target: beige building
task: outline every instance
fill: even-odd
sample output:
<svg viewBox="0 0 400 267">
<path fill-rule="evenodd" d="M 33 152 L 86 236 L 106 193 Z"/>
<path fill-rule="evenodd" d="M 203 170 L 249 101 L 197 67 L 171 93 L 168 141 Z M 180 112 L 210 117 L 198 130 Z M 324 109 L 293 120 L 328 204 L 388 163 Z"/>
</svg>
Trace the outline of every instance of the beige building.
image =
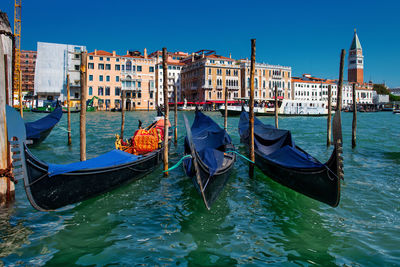
<svg viewBox="0 0 400 267">
<path fill-rule="evenodd" d="M 88 100 L 93 99 L 94 105 L 98 107 L 99 110 L 109 110 L 113 108 L 120 108 L 121 96 L 121 65 L 124 64 L 121 56 L 117 55 L 115 51 L 111 53 L 106 51 L 99 50 L 99 51 L 96 50 L 88 54 L 87 79 L 88 95 Z"/>
<path fill-rule="evenodd" d="M 183 60 L 184 65 L 182 72 L 182 88 L 183 96 L 187 101 L 194 102 L 199 102 L 202 104 L 208 104 L 212 103 L 216 104 L 220 104 L 224 102 L 224 98 L 225 90 L 228 89 L 228 100 L 233 101 L 234 98 L 241 97 L 240 90 L 240 86 L 241 82 L 240 77 L 240 66 L 236 63 L 234 59 L 217 55 L 211 50 L 202 50 L 195 53 Z"/>
<path fill-rule="evenodd" d="M 275 85 L 279 86 L 278 87 L 278 98 L 293 99 L 293 96 L 291 84 L 291 67 L 275 65 L 271 65 L 262 63 L 255 63 L 255 76 L 254 80 L 255 92 L 255 97 L 262 99 L 270 99 L 274 98 L 275 94 Z M 241 74 L 242 80 L 241 85 L 241 92 L 243 97 L 249 97 L 250 93 L 250 65 L 251 65 L 249 60 L 239 60 L 240 64 Z"/>
<path fill-rule="evenodd" d="M 138 51 L 127 51 L 127 55 L 122 56 L 121 63 L 121 72 L 122 92 L 125 94 L 126 98 L 125 106 L 127 110 L 153 110 L 156 108 L 155 93 L 156 89 L 155 84 L 155 68 L 156 62 L 155 58 L 148 58 L 146 47 L 143 55 Z"/>
</svg>

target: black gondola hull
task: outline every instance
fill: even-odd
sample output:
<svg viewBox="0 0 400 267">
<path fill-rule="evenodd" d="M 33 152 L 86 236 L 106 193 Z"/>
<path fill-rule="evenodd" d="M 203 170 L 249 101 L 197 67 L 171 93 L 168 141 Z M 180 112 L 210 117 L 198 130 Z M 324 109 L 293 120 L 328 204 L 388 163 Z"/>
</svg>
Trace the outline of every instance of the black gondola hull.
<svg viewBox="0 0 400 267">
<path fill-rule="evenodd" d="M 213 204 L 221 193 L 229 179 L 231 170 L 234 165 L 236 158 L 235 154 L 228 153 L 227 157 L 226 166 L 210 177 L 210 173 L 207 168 L 201 160 L 197 156 L 197 163 L 199 167 L 199 172 L 202 184 L 203 184 L 204 188 L 203 188 L 206 205 L 208 208 Z M 199 194 L 202 195 L 200 187 L 195 175 L 190 175 L 191 180 Z M 230 145 L 227 150 L 234 150 L 234 145 Z M 190 151 L 188 151 L 184 154 L 190 154 Z M 186 169 L 187 167 L 184 162 L 184 168 Z M 196 170 L 192 169 L 191 174 Z"/>
<path fill-rule="evenodd" d="M 256 165 L 262 172 L 275 181 L 297 192 L 334 207 L 338 206 L 340 199 L 340 180 L 338 176 L 330 170 L 336 170 L 337 162 L 336 149 L 334 149 L 330 158 L 323 168 L 303 169 L 287 168 L 277 164 L 269 160 L 259 151 L 255 148 L 255 161 Z M 241 142 L 245 144 L 248 151 L 249 140 L 241 137 Z"/>
<path fill-rule="evenodd" d="M 129 163 L 111 167 L 99 169 L 91 169 L 72 172 L 48 177 L 48 166 L 34 157 L 26 147 L 25 149 L 27 176 L 28 181 L 25 185 L 28 198 L 34 208 L 45 211 L 53 210 L 88 199 L 112 190 L 126 183 L 138 180 L 156 168 L 162 160 L 163 154 L 163 149 L 156 150 L 145 157 L 136 161 Z"/>
</svg>

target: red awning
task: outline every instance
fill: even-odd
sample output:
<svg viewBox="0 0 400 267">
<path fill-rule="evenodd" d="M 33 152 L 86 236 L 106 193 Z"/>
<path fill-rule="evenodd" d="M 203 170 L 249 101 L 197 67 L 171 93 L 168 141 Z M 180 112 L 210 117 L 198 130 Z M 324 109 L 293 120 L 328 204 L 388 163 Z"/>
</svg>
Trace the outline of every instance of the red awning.
<svg viewBox="0 0 400 267">
<path fill-rule="evenodd" d="M 225 102 L 226 101 L 214 100 L 208 100 L 208 102 L 219 104 L 224 104 Z M 238 101 L 227 101 L 228 104 L 232 104 L 239 103 Z"/>
<path fill-rule="evenodd" d="M 177 102 L 178 105 L 182 105 L 185 103 L 183 102 Z M 169 102 L 169 105 L 173 105 L 176 103 L 174 102 Z"/>
</svg>

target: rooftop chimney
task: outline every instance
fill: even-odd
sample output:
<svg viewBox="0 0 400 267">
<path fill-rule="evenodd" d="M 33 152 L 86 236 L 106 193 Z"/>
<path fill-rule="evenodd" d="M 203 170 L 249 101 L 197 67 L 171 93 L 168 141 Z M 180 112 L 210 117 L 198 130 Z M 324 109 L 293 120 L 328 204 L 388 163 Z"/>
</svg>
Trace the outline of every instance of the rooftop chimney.
<svg viewBox="0 0 400 267">
<path fill-rule="evenodd" d="M 194 62 L 194 53 L 192 53 L 192 62 Z"/>
<path fill-rule="evenodd" d="M 94 54 L 97 55 L 97 49 L 95 49 Z"/>
<path fill-rule="evenodd" d="M 229 57 L 231 60 L 232 56 L 231 58 L 231 53 L 229 53 Z"/>
<path fill-rule="evenodd" d="M 147 59 L 148 57 L 147 53 L 147 49 L 145 47 L 144 50 L 144 58 Z"/>
<path fill-rule="evenodd" d="M 116 51 L 114 51 L 112 52 L 113 56 L 116 56 Z"/>
</svg>

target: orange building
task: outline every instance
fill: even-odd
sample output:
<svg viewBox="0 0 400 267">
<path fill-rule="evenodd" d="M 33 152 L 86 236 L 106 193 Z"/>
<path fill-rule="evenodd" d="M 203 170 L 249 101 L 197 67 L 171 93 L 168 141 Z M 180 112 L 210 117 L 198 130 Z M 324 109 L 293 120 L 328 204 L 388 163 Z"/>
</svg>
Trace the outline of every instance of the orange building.
<svg viewBox="0 0 400 267">
<path fill-rule="evenodd" d="M 240 77 L 240 66 L 236 64 L 234 59 L 215 54 L 215 51 L 209 50 L 200 50 L 183 60 L 184 65 L 182 72 L 182 88 L 183 96 L 187 101 L 194 102 L 223 103 L 224 99 L 225 90 L 228 89 L 228 99 L 232 101 L 234 98 L 241 97 L 240 90 L 240 86 L 241 82 Z"/>
<path fill-rule="evenodd" d="M 120 108 L 121 98 L 121 65 L 124 64 L 121 56 L 117 55 L 115 51 L 111 53 L 106 51 L 100 50 L 96 50 L 88 54 L 87 81 L 88 92 L 87 93 L 88 99 L 93 99 L 94 105 L 98 107 L 99 110 L 109 110 L 113 108 Z"/>
</svg>

